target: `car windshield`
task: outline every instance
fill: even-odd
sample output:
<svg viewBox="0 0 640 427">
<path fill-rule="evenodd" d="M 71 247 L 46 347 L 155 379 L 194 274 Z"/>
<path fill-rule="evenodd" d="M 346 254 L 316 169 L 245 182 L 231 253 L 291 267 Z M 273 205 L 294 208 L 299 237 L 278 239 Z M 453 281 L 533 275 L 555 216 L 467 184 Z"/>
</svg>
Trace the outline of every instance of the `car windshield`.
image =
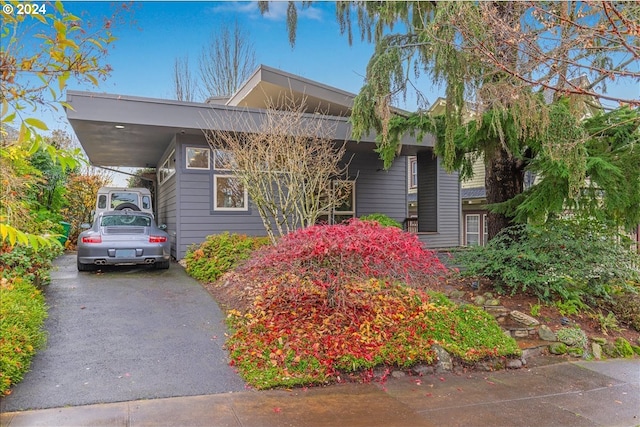
<svg viewBox="0 0 640 427">
<path fill-rule="evenodd" d="M 151 225 L 151 218 L 147 216 L 132 215 L 126 214 L 120 215 L 111 215 L 103 216 L 101 220 L 101 226 L 142 226 L 147 227 Z"/>
</svg>

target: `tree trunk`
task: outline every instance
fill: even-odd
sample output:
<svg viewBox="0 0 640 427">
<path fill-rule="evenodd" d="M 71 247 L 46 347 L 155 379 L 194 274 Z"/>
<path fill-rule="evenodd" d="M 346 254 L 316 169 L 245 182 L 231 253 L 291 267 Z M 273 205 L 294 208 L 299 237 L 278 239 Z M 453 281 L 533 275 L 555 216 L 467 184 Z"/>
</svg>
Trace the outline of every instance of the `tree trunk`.
<svg viewBox="0 0 640 427">
<path fill-rule="evenodd" d="M 499 145 L 493 153 L 485 153 L 485 183 L 487 204 L 499 203 L 507 201 L 519 194 L 523 192 L 524 174 L 524 170 L 520 162 L 506 151 Z M 500 214 L 488 212 L 487 216 L 488 228 L 488 240 L 492 239 L 500 230 L 513 224 L 513 218 Z"/>
</svg>

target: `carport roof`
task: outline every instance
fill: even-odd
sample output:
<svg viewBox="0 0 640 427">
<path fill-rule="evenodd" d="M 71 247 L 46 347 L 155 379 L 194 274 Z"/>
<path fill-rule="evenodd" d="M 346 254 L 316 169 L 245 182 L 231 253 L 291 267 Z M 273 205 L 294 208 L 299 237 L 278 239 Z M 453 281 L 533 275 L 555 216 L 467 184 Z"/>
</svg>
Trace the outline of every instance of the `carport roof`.
<svg viewBox="0 0 640 427">
<path fill-rule="evenodd" d="M 258 131 L 265 114 L 265 97 L 276 97 L 283 92 L 290 92 L 298 99 L 305 96 L 309 110 L 317 108 L 333 115 L 307 114 L 306 120 L 329 120 L 335 127 L 334 139 L 340 141 L 351 141 L 351 127 L 345 114 L 349 114 L 353 99 L 352 94 L 303 78 L 264 66 L 260 67 L 224 105 L 219 99 L 214 103 L 198 103 L 120 95 L 73 91 L 67 91 L 67 102 L 71 107 L 66 110 L 67 117 L 88 157 L 91 164 L 101 166 L 126 167 L 156 167 L 167 148 L 176 134 L 186 134 L 203 135 L 203 129 L 208 129 L 215 116 L 215 126 L 225 130 L 243 132 Z M 413 153 L 418 147 L 433 147 L 433 137 L 427 136 L 421 144 L 408 137 L 403 138 L 403 145 Z M 362 145 L 354 146 L 357 150 L 371 150 L 376 135 L 372 134 L 361 138 Z"/>
</svg>

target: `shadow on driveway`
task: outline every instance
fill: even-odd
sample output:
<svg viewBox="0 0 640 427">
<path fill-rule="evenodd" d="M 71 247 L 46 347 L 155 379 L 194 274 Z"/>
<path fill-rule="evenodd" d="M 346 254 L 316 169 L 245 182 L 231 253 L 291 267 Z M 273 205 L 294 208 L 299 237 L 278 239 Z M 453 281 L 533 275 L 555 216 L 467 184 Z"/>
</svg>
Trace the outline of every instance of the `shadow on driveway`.
<svg viewBox="0 0 640 427">
<path fill-rule="evenodd" d="M 49 334 L 46 348 L 36 355 L 23 381 L 14 387 L 11 395 L 3 398 L 0 406 L 1 412 L 31 409 L 60 407 L 156 398 L 212 394 L 244 390 L 244 383 L 228 364 L 227 353 L 223 350 L 226 328 L 223 314 L 212 297 L 175 262 L 169 270 L 157 270 L 143 266 L 110 267 L 98 272 L 77 273 L 75 253 L 68 253 L 56 259 L 51 284 L 44 289 L 50 314 L 44 325 Z"/>
</svg>

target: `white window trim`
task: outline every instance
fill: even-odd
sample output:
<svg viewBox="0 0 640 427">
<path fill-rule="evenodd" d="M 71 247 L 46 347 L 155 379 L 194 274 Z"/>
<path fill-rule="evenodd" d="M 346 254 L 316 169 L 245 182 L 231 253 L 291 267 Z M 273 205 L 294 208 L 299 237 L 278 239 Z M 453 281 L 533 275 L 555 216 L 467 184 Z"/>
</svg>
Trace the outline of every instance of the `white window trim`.
<svg viewBox="0 0 640 427">
<path fill-rule="evenodd" d="M 465 214 L 464 218 L 465 224 L 465 234 L 464 238 L 466 247 L 467 246 L 469 246 L 468 237 L 469 234 L 472 234 L 477 235 L 478 239 L 477 241 L 477 245 L 481 245 L 481 233 L 480 214 Z M 471 217 L 477 217 L 478 225 L 478 231 L 473 233 L 469 232 L 468 222 L 468 218 L 470 218 Z"/>
<path fill-rule="evenodd" d="M 481 243 L 483 247 L 486 243 L 488 234 L 488 227 L 487 218 L 487 214 L 483 214 L 482 221 L 483 221 L 483 225 L 482 230 L 483 228 L 483 233 Z"/>
<path fill-rule="evenodd" d="M 175 162 L 173 168 L 169 167 L 171 160 L 175 158 L 175 150 L 172 150 L 168 157 L 165 159 L 157 173 L 158 184 L 161 184 L 168 180 L 172 176 L 175 174 Z M 162 173 L 165 171 L 170 171 L 167 173 Z"/>
<path fill-rule="evenodd" d="M 211 151 L 209 148 L 203 147 L 186 147 L 185 152 L 185 165 L 186 169 L 191 170 L 210 170 L 211 168 Z M 188 163 L 189 158 L 188 153 L 190 149 L 195 150 L 206 150 L 208 154 L 207 157 L 207 166 L 206 168 L 202 167 L 198 167 L 190 166 Z"/>
<path fill-rule="evenodd" d="M 219 207 L 217 203 L 217 182 L 218 178 L 228 178 L 239 179 L 233 175 L 217 175 L 213 175 L 213 179 L 214 183 L 213 188 L 213 207 L 215 211 L 243 212 L 248 211 L 248 193 L 247 189 L 243 184 L 244 196 L 244 207 L 239 208 L 233 207 Z"/>
<path fill-rule="evenodd" d="M 408 158 L 408 179 L 409 189 L 416 189 L 417 187 L 417 157 L 411 156 L 409 157 Z M 413 169 L 415 165 L 416 171 L 415 175 L 415 179 L 414 181 L 414 176 Z"/>
</svg>

